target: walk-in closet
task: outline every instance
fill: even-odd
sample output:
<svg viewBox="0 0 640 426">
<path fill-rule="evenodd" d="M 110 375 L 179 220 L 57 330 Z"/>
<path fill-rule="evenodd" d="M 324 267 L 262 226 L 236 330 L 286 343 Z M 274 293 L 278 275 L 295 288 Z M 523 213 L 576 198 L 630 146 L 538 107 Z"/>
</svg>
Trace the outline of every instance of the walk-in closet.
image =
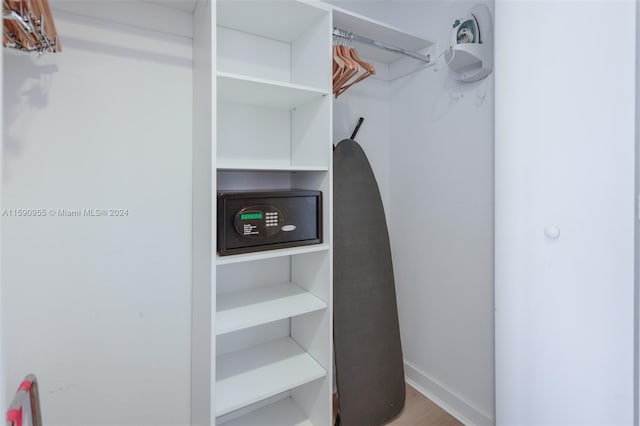
<svg viewBox="0 0 640 426">
<path fill-rule="evenodd" d="M 0 408 L 14 416 L 12 401 L 28 374 L 36 375 L 43 425 L 74 426 L 127 425 L 333 426 L 340 417 L 340 389 L 357 389 L 356 398 L 395 392 L 402 402 L 376 402 L 376 409 L 401 417 L 364 423 L 399 425 L 638 424 L 637 179 L 637 47 L 640 9 L 635 2 L 562 2 L 351 0 L 7 0 L 4 5 L 0 222 Z M 381 207 L 359 201 L 359 180 L 344 185 L 335 147 L 354 138 L 376 180 L 368 184 Z M 391 288 L 357 286 L 345 293 L 341 272 L 363 271 L 362 283 L 382 281 Z M 392 365 L 366 362 L 387 349 L 401 380 L 401 391 L 385 381 Z M 352 420 L 344 406 L 343 426 L 375 426 Z M 393 277 L 386 279 L 374 268 L 386 262 Z M 383 213 L 383 226 L 361 226 Z M 342 150 L 340 161 L 350 161 L 358 152 Z M 387 244 L 391 256 L 384 255 L 373 242 Z"/>
</svg>

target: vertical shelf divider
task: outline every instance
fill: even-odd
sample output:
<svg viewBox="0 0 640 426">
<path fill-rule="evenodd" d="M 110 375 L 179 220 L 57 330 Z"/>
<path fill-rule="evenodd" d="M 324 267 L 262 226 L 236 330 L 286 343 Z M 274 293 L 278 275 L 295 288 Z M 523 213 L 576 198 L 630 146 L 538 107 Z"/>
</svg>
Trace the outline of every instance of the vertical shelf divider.
<svg viewBox="0 0 640 426">
<path fill-rule="evenodd" d="M 208 0 L 198 2 L 194 14 L 193 63 L 193 141 L 192 174 L 192 267 L 191 376 L 191 423 L 200 425 L 214 424 L 213 409 L 215 402 L 215 363 L 216 345 L 213 313 L 216 305 L 216 275 L 215 254 L 212 243 L 215 239 L 216 211 L 215 207 L 216 121 L 216 85 L 215 81 L 216 59 L 216 4 Z"/>
</svg>

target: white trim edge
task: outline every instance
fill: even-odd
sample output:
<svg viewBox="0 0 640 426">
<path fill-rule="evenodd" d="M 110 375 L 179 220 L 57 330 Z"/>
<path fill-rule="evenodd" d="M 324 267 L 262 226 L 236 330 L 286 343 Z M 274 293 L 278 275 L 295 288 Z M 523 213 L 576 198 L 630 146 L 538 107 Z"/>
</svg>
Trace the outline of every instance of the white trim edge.
<svg viewBox="0 0 640 426">
<path fill-rule="evenodd" d="M 495 421 L 489 416 L 473 406 L 462 398 L 449 390 L 406 361 L 404 361 L 406 382 L 446 411 L 465 425 L 491 426 L 495 425 Z"/>
</svg>

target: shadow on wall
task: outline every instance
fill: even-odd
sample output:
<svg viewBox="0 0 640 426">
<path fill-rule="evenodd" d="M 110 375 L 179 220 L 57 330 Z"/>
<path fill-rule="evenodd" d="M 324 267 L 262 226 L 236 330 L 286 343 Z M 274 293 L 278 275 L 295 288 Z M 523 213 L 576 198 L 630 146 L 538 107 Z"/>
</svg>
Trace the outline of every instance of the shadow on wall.
<svg viewBox="0 0 640 426">
<path fill-rule="evenodd" d="M 176 47 L 190 49 L 192 45 L 192 38 L 168 34 L 128 25 L 124 25 L 106 20 L 90 19 L 92 30 L 80 37 L 69 34 L 65 30 L 67 24 L 82 25 L 87 25 L 87 17 L 80 14 L 69 13 L 61 10 L 56 10 L 60 36 L 65 50 L 69 48 L 91 53 L 108 55 L 117 57 L 192 69 L 192 59 L 190 55 L 184 56 L 168 53 L 163 50 L 156 50 L 150 49 L 145 40 L 151 36 L 154 41 L 166 44 L 168 52 L 174 52 Z M 95 30 L 111 32 L 126 35 L 125 39 L 118 37 L 111 39 L 103 40 L 99 34 L 93 34 Z"/>
<path fill-rule="evenodd" d="M 20 139 L 16 137 L 12 130 L 17 125 L 24 127 L 24 121 L 30 119 L 30 111 L 43 109 L 48 105 L 49 101 L 48 93 L 52 82 L 52 75 L 58 71 L 58 66 L 51 64 L 39 64 L 36 58 L 32 55 L 17 51 L 9 53 L 4 53 L 3 90 L 4 114 L 3 118 L 5 125 L 3 139 L 3 151 L 5 155 L 18 157 L 22 148 Z M 5 166 L 5 174 L 9 172 Z"/>
<path fill-rule="evenodd" d="M 474 82 L 461 82 L 454 79 L 453 74 L 445 64 L 444 59 L 440 59 L 439 63 L 435 67 L 430 70 L 421 70 L 400 79 L 395 82 L 394 89 L 399 89 L 405 86 L 409 89 L 411 87 L 416 87 L 414 81 L 417 79 L 425 79 L 429 82 L 422 84 L 418 83 L 418 87 L 437 87 L 441 89 L 432 97 L 428 97 L 423 100 L 430 105 L 426 105 L 430 111 L 430 116 L 431 122 L 435 122 L 440 120 L 451 113 L 455 113 L 457 104 L 465 97 L 473 99 L 475 107 L 480 108 L 484 103 L 489 93 L 493 93 L 491 87 L 493 79 L 489 76 L 481 80 Z M 433 82 L 434 78 L 439 79 L 439 83 L 435 86 Z"/>
<path fill-rule="evenodd" d="M 177 56 L 167 55 L 152 52 L 148 52 L 143 49 L 135 46 L 131 47 L 126 47 L 68 36 L 65 36 L 64 40 L 65 44 L 65 48 L 72 48 L 83 51 L 133 59 L 161 64 L 166 64 L 186 68 L 192 68 L 192 60 L 189 58 L 182 58 Z"/>
<path fill-rule="evenodd" d="M 431 92 L 417 101 L 421 103 L 421 109 L 430 111 L 429 117 L 431 122 L 437 122 L 451 113 L 455 113 L 456 107 L 461 100 L 466 97 L 473 100 L 473 105 L 479 109 L 484 103 L 488 94 L 492 93 L 492 74 L 480 80 L 473 82 L 462 82 L 454 79 L 454 74 L 447 65 L 442 51 L 432 55 L 438 58 L 433 66 L 420 68 L 392 82 L 392 93 L 403 90 L 410 91 L 418 88 L 438 88 Z"/>
<path fill-rule="evenodd" d="M 464 83 L 457 81 L 452 78 L 453 73 L 449 71 L 442 90 L 437 96 L 431 110 L 431 117 L 432 121 L 437 121 L 443 118 L 450 113 L 455 111 L 455 107 L 462 98 L 472 96 L 475 106 L 479 108 L 484 103 L 489 90 L 491 79 L 488 77 L 476 82 Z M 444 69 L 442 72 L 446 72 Z"/>
</svg>

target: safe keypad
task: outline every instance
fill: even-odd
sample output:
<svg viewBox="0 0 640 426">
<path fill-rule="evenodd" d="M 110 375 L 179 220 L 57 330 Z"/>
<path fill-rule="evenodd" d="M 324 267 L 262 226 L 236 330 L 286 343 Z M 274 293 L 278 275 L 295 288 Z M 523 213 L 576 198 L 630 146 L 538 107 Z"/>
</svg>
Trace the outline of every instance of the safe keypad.
<svg viewBox="0 0 640 426">
<path fill-rule="evenodd" d="M 266 212 L 265 215 L 266 227 L 271 227 L 278 226 L 279 219 L 278 216 L 278 212 Z"/>
</svg>

